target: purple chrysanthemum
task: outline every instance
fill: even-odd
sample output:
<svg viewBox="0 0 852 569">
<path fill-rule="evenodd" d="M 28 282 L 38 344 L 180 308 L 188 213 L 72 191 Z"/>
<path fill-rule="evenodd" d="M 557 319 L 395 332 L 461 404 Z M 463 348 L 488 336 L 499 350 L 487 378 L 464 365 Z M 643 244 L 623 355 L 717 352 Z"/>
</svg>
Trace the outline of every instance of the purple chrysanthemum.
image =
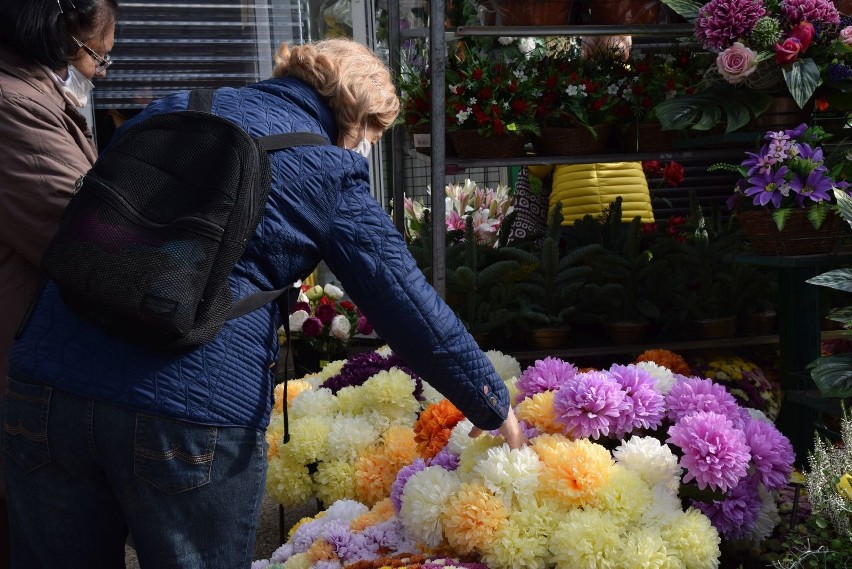
<svg viewBox="0 0 852 569">
<path fill-rule="evenodd" d="M 368 527 L 363 530 L 362 534 L 367 542 L 375 544 L 378 550 L 390 552 L 390 554 L 415 551 L 416 544 L 407 538 L 401 519 L 396 517 L 389 520 Z"/>
<path fill-rule="evenodd" d="M 792 24 L 796 24 L 803 21 L 809 22 L 813 24 L 818 23 L 840 24 L 840 14 L 834 4 L 831 0 L 782 0 L 779 7 L 780 11 L 788 20 Z"/>
<path fill-rule="evenodd" d="M 754 529 L 761 507 L 761 500 L 756 481 L 752 478 L 744 478 L 730 493 L 724 500 L 710 503 L 694 502 L 692 504 L 708 517 L 713 525 L 723 536 L 727 540 L 741 539 L 749 536 Z"/>
<path fill-rule="evenodd" d="M 376 558 L 377 545 L 371 540 L 366 540 L 362 533 L 352 533 L 348 522 L 341 520 L 333 520 L 328 522 L 322 535 L 323 539 L 333 547 L 339 559 L 344 563 L 352 563 L 361 560 L 371 560 Z"/>
<path fill-rule="evenodd" d="M 695 24 L 695 37 L 704 48 L 716 51 L 721 51 L 749 34 L 758 20 L 767 13 L 761 0 L 712 0 L 700 8 Z"/>
<path fill-rule="evenodd" d="M 735 398 L 721 385 L 714 383 L 711 379 L 692 377 L 676 382 L 666 397 L 667 416 L 673 423 L 693 413 L 701 411 L 718 413 L 727 416 L 737 428 L 742 426 L 742 414 Z"/>
<path fill-rule="evenodd" d="M 538 393 L 546 391 L 555 391 L 577 375 L 577 369 L 573 364 L 554 357 L 547 357 L 537 361 L 526 369 L 516 383 L 518 391 L 517 403 Z"/>
<path fill-rule="evenodd" d="M 305 552 L 322 534 L 324 526 L 327 521 L 319 519 L 300 525 L 293 533 L 290 539 L 292 546 L 292 550 L 291 555 Z"/>
<path fill-rule="evenodd" d="M 701 490 L 708 486 L 724 491 L 737 486 L 739 482 L 747 473 L 750 461 L 750 449 L 742 431 L 736 428 L 727 416 L 714 412 L 700 411 L 678 420 L 668 431 L 669 437 L 666 442 L 680 447 L 683 453 L 680 463 L 686 470 L 683 481 L 688 482 L 694 479 Z"/>
<path fill-rule="evenodd" d="M 626 394 L 625 400 L 629 408 L 618 418 L 615 435 L 621 438 L 635 429 L 653 429 L 659 426 L 665 416 L 665 400 L 662 394 L 654 388 L 655 381 L 648 370 L 632 365 L 612 365 L 609 371 L 612 378 L 619 384 Z"/>
<path fill-rule="evenodd" d="M 392 484 L 390 498 L 396 514 L 400 513 L 402 502 L 402 496 L 405 485 L 414 474 L 425 469 L 426 465 L 423 459 L 417 458 L 410 464 L 404 467 L 398 472 L 395 480 Z"/>
<path fill-rule="evenodd" d="M 409 375 L 415 382 L 414 397 L 419 400 L 422 396 L 422 379 L 414 373 L 400 357 L 393 353 L 386 357 L 374 351 L 356 354 L 347 359 L 338 374 L 327 379 L 321 386 L 330 390 L 335 394 L 344 387 L 361 385 L 374 375 L 382 371 L 387 371 L 395 367 Z"/>
<path fill-rule="evenodd" d="M 591 371 L 577 374 L 572 381 L 562 386 L 555 394 L 553 404 L 555 421 L 566 426 L 565 432 L 574 438 L 588 438 L 596 439 L 602 436 L 606 436 L 615 431 L 620 415 L 628 410 L 625 390 L 605 371 Z"/>
<path fill-rule="evenodd" d="M 458 468 L 460 460 L 458 455 L 451 452 L 446 446 L 440 450 L 437 455 L 426 461 L 427 466 L 440 466 L 448 471 L 454 471 Z"/>
<path fill-rule="evenodd" d="M 755 466 L 755 472 L 766 488 L 774 490 L 781 489 L 787 485 L 792 472 L 795 455 L 790 441 L 772 424 L 765 421 L 751 419 L 746 422 L 744 430 L 745 437 L 751 449 L 752 460 Z"/>
</svg>

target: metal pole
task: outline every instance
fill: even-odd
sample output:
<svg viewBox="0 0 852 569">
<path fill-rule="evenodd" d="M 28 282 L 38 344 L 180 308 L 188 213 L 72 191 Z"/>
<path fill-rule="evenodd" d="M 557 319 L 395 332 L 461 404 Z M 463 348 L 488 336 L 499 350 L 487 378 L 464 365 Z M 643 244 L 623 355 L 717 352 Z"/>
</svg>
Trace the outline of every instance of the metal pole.
<svg viewBox="0 0 852 569">
<path fill-rule="evenodd" d="M 444 1 L 434 1 L 430 2 L 430 66 L 432 95 L 431 102 L 431 198 L 432 220 L 432 285 L 442 299 L 446 297 L 446 286 L 445 192 L 445 81 L 446 47 L 444 29 Z"/>
</svg>

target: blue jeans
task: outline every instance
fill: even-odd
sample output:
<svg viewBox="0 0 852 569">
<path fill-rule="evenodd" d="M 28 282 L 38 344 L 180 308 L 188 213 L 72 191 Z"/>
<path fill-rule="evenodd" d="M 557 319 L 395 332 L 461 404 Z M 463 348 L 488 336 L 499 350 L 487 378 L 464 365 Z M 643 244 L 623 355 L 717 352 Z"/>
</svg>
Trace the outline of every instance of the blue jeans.
<svg viewBox="0 0 852 569">
<path fill-rule="evenodd" d="M 74 396 L 47 385 L 10 379 L 3 411 L 3 450 L 11 529 L 13 568 L 115 569 L 124 567 L 126 537 L 130 534 L 142 569 L 234 569 L 251 567 L 256 529 L 265 482 L 266 448 L 264 433 L 252 429 L 212 427 L 161 418 Z"/>
</svg>

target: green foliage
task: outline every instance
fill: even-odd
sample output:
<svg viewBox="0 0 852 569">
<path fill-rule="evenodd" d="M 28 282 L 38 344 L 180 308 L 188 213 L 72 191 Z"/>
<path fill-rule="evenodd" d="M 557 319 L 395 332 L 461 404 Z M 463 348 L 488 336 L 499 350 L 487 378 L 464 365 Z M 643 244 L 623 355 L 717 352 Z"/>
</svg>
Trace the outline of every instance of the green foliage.
<svg viewBox="0 0 852 569">
<path fill-rule="evenodd" d="M 691 23 L 697 18 L 699 9 L 706 2 L 696 2 L 692 0 L 661 0 L 661 3 L 667 6 L 679 15 Z"/>
<path fill-rule="evenodd" d="M 731 133 L 747 125 L 751 119 L 765 112 L 772 102 L 772 97 L 768 94 L 726 84 L 715 84 L 692 94 L 680 95 L 662 102 L 656 106 L 655 113 L 663 130 L 682 130 L 688 128 L 701 131 L 708 131 L 724 120 L 726 133 Z"/>
</svg>

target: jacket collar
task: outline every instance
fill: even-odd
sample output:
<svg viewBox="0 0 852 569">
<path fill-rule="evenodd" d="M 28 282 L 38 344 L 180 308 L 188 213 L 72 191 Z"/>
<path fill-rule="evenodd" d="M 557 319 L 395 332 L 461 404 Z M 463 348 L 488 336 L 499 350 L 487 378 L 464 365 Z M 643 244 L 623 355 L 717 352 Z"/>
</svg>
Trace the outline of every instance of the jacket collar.
<svg viewBox="0 0 852 569">
<path fill-rule="evenodd" d="M 43 67 L 9 49 L 4 46 L 0 46 L 0 73 L 4 73 L 14 77 L 26 83 L 49 99 L 53 101 L 61 108 L 66 108 L 66 101 L 59 89 Z"/>
<path fill-rule="evenodd" d="M 330 107 L 324 99 L 311 87 L 306 83 L 296 78 L 287 77 L 285 78 L 273 78 L 250 86 L 250 87 L 265 91 L 287 99 L 302 109 L 318 122 L 333 145 L 337 143 L 338 132 L 337 125 Z"/>
</svg>

